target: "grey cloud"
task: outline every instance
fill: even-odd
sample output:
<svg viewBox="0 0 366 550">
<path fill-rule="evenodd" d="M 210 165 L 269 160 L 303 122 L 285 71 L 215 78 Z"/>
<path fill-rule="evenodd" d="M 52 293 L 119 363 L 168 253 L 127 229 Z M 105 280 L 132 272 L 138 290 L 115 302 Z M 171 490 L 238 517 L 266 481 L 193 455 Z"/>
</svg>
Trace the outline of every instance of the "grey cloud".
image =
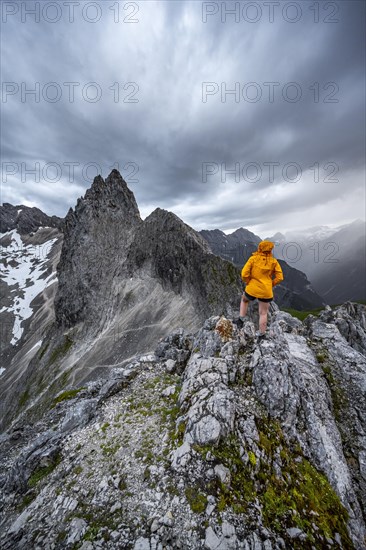
<svg viewBox="0 0 366 550">
<path fill-rule="evenodd" d="M 114 24 L 111 12 L 104 11 L 101 22 L 92 25 L 78 18 L 72 24 L 62 21 L 52 25 L 46 22 L 20 24 L 15 17 L 3 26 L 3 80 L 28 83 L 57 81 L 62 87 L 63 99 L 56 103 L 27 101 L 23 103 L 13 97 L 2 103 L 2 161 L 26 162 L 30 166 L 36 162 L 78 162 L 75 185 L 67 179 L 66 168 L 61 182 L 67 189 L 63 195 L 55 185 L 55 196 L 13 177 L 10 187 L 3 183 L 3 200 L 12 202 L 18 187 L 18 196 L 44 205 L 45 212 L 63 216 L 90 183 L 82 177 L 81 169 L 91 162 L 99 164 L 105 178 L 116 162 L 127 181 L 129 170 L 122 169 L 128 161 L 138 164 L 137 182 L 129 183 L 143 212 L 157 206 L 178 211 L 181 217 L 195 227 L 233 227 L 243 219 L 254 226 L 270 219 L 274 230 L 289 214 L 328 204 L 347 189 L 359 197 L 364 167 L 364 73 L 363 26 L 365 6 L 363 2 L 339 2 L 339 23 L 312 22 L 313 13 L 302 2 L 303 18 L 292 25 L 278 16 L 272 24 L 264 16 L 259 23 L 234 22 L 233 17 L 223 24 L 219 17 L 209 17 L 207 23 L 202 22 L 202 2 L 139 2 L 138 24 Z M 251 162 L 279 162 L 274 183 L 263 177 L 255 186 L 243 181 L 227 187 L 232 193 L 221 201 L 223 187 L 219 173 L 202 182 L 203 162 L 225 163 L 228 169 Z M 338 164 L 340 184 L 313 193 L 304 176 L 297 185 L 297 199 L 283 195 L 282 166 L 295 161 L 305 171 L 317 161 L 321 167 L 330 162 Z M 226 82 L 229 89 L 236 83 L 258 82 L 265 97 L 256 103 L 241 100 L 237 104 L 230 95 L 223 104 L 218 93 L 202 103 L 202 82 Z M 97 81 L 103 89 L 103 98 L 97 103 L 89 103 L 78 96 L 73 104 L 65 100 L 67 81 L 86 82 Z M 118 81 L 139 83 L 138 103 L 115 103 L 109 86 Z M 297 81 L 304 95 L 298 103 L 286 102 L 281 95 L 283 84 Z M 336 82 L 338 103 L 324 103 L 324 96 L 332 90 L 321 89 L 328 82 Z M 268 89 L 263 82 L 280 82 L 273 104 L 265 100 Z M 337 223 L 340 212 L 333 208 L 322 223 Z M 319 81 L 320 101 L 316 103 L 309 85 Z M 362 215 L 359 204 L 355 204 L 355 217 Z M 328 13 L 320 2 L 320 18 Z M 347 175 L 351 169 L 355 171 L 352 179 Z"/>
</svg>

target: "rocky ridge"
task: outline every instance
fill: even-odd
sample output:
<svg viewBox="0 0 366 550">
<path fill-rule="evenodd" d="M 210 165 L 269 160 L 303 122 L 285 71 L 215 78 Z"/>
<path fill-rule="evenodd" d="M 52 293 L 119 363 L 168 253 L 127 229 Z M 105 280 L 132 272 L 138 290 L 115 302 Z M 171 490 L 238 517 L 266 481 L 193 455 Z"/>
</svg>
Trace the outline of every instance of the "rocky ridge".
<svg viewBox="0 0 366 550">
<path fill-rule="evenodd" d="M 334 310 L 327 308 L 317 317 L 309 316 L 303 323 L 272 305 L 268 338 L 258 343 L 254 335 L 258 316 L 253 304 L 241 331 L 226 317 L 209 317 L 197 332 L 175 331 L 159 342 L 153 354 L 136 357 L 126 366 L 109 371 L 109 376 L 60 393 L 37 425 L 18 424 L 0 438 L 1 548 L 59 548 L 91 550 L 99 548 L 145 550 L 201 549 L 220 550 L 243 548 L 249 550 L 292 548 L 365 548 L 366 472 L 366 307 L 348 302 Z"/>
<path fill-rule="evenodd" d="M 9 203 L 4 203 L 0 207 L 0 233 L 5 233 L 14 229 L 17 229 L 21 235 L 35 232 L 41 227 L 46 227 L 55 228 L 62 231 L 63 219 L 56 216 L 49 216 L 36 207 L 29 207 L 22 205 L 18 205 L 14 206 Z"/>
</svg>

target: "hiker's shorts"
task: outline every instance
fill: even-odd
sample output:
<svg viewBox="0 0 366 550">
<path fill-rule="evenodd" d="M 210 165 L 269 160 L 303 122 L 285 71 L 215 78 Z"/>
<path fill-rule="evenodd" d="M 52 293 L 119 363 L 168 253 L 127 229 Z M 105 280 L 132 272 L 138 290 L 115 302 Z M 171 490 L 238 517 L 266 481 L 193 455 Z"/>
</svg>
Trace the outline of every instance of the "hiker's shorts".
<svg viewBox="0 0 366 550">
<path fill-rule="evenodd" d="M 245 291 L 244 290 L 244 294 L 249 301 L 254 301 L 252 300 L 258 299 L 258 301 L 267 303 L 273 301 L 273 298 L 257 298 L 253 296 L 252 296 Z"/>
</svg>

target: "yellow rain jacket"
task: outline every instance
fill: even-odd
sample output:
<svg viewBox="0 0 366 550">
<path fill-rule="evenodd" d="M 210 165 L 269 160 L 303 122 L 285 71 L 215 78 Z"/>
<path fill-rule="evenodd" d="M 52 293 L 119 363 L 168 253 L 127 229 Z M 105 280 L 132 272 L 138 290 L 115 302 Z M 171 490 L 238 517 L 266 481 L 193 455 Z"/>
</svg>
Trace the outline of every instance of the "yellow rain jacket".
<svg viewBox="0 0 366 550">
<path fill-rule="evenodd" d="M 242 269 L 241 276 L 246 285 L 245 291 L 250 295 L 257 298 L 273 298 L 273 287 L 283 280 L 283 273 L 280 264 L 272 255 L 273 243 L 269 241 L 263 241 L 259 243 L 257 251 L 253 253 Z"/>
</svg>

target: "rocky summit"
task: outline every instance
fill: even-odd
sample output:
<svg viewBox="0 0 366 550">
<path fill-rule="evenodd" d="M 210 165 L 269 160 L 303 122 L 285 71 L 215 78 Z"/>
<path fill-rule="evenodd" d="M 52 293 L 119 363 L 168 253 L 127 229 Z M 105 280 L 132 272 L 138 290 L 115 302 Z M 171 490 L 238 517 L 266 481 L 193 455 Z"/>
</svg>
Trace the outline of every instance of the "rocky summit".
<svg viewBox="0 0 366 550">
<path fill-rule="evenodd" d="M 268 335 L 260 341 L 256 340 L 257 306 L 250 304 L 249 314 L 240 330 L 225 316 L 209 316 L 197 331 L 176 330 L 156 343 L 154 351 L 108 371 L 108 376 L 67 388 L 58 394 L 40 419 L 31 425 L 24 419 L 13 426 L 0 438 L 1 549 L 105 549 L 159 550 L 192 549 L 222 550 L 321 549 L 365 549 L 366 469 L 366 307 L 349 302 L 332 310 L 329 306 L 317 317 L 309 315 L 303 323 L 272 304 Z M 141 265 L 147 261 L 148 249 L 141 257 Z"/>
</svg>

